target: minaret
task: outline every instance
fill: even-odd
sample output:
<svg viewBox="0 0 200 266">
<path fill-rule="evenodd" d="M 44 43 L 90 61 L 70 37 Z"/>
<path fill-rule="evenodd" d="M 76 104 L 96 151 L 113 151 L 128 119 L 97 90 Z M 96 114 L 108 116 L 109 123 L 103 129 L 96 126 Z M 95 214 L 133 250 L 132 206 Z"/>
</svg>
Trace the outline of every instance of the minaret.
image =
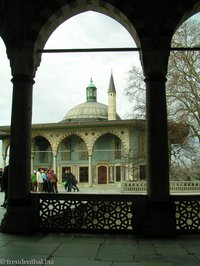
<svg viewBox="0 0 200 266">
<path fill-rule="evenodd" d="M 116 92 L 114 82 L 113 75 L 111 71 L 110 84 L 109 82 L 108 95 L 108 120 L 116 120 Z"/>
</svg>

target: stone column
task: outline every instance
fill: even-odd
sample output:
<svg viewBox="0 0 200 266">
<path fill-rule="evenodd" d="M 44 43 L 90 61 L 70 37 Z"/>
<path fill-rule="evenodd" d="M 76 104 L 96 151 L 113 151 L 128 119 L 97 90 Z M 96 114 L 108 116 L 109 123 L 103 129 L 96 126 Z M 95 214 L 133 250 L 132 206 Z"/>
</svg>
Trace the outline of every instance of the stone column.
<svg viewBox="0 0 200 266">
<path fill-rule="evenodd" d="M 31 175 L 33 173 L 34 169 L 34 152 L 32 150 L 31 155 Z"/>
<path fill-rule="evenodd" d="M 151 236 L 172 236 L 176 235 L 176 231 L 175 210 L 173 202 L 170 201 L 169 188 L 169 168 L 168 145 L 168 138 L 167 115 L 166 100 L 165 85 L 166 79 L 164 73 L 154 73 L 147 74 L 145 79 L 146 85 L 146 114 L 147 148 L 147 191 L 148 199 L 145 212 L 143 219 L 143 234 Z"/>
<path fill-rule="evenodd" d="M 55 155 L 53 155 L 53 169 L 56 174 L 57 172 L 57 156 Z"/>
<path fill-rule="evenodd" d="M 89 170 L 88 168 L 89 172 L 88 175 L 89 173 L 89 186 L 92 187 L 93 186 L 92 173 L 92 155 L 90 152 L 88 156 L 90 157 L 88 158 L 89 160 L 88 164 L 89 162 Z"/>
<path fill-rule="evenodd" d="M 146 117 L 147 151 L 147 165 L 148 187 L 147 193 L 150 201 L 168 201 L 169 197 L 169 169 L 168 146 L 168 138 L 167 115 L 166 100 L 165 85 L 166 79 L 164 74 L 160 73 L 151 73 L 145 78 L 146 86 Z"/>
<path fill-rule="evenodd" d="M 21 232 L 30 231 L 32 224 L 32 220 L 30 206 L 30 189 L 31 159 L 31 130 L 32 108 L 32 89 L 34 81 L 32 76 L 21 74 L 14 75 L 12 80 L 13 84 L 13 97 L 12 108 L 11 125 L 10 148 L 9 176 L 8 183 L 8 203 L 7 212 L 5 215 L 1 225 L 1 230 L 4 232 Z"/>
<path fill-rule="evenodd" d="M 3 157 L 3 168 L 5 168 L 6 164 L 6 157 Z"/>
<path fill-rule="evenodd" d="M 30 180 L 31 168 L 31 133 L 32 111 L 32 93 L 34 81 L 34 77 L 36 68 L 36 59 L 37 55 L 33 56 L 33 50 L 28 48 L 8 48 L 7 52 L 11 67 L 13 88 L 12 107 L 11 123 L 10 144 L 10 157 L 9 166 L 8 189 L 8 199 L 7 210 L 2 221 L 0 229 L 2 232 L 15 233 L 28 233 L 37 229 L 37 222 L 33 214 L 33 207 L 31 203 L 30 195 L 31 184 Z"/>
<path fill-rule="evenodd" d="M 11 180 L 9 187 L 9 200 L 10 202 L 18 200 L 26 201 L 29 199 L 30 185 L 31 161 L 31 131 L 32 109 L 32 88 L 34 83 L 33 78 L 27 75 L 15 75 L 12 80 L 13 84 L 13 97 L 12 108 L 11 127 L 10 162 L 10 174 Z"/>
<path fill-rule="evenodd" d="M 152 42 L 153 38 L 148 40 L 142 40 L 142 50 L 140 53 L 146 85 L 146 126 L 147 148 L 147 197 L 144 203 L 144 208 L 139 208 L 142 213 L 139 219 L 139 229 L 144 235 L 151 236 L 172 236 L 176 235 L 175 207 L 170 198 L 169 187 L 169 166 L 168 143 L 168 131 L 166 99 L 166 77 L 168 65 L 168 60 L 170 52 L 170 45 L 171 39 L 165 39 L 162 44 L 163 39 L 156 40 L 156 42 Z"/>
</svg>

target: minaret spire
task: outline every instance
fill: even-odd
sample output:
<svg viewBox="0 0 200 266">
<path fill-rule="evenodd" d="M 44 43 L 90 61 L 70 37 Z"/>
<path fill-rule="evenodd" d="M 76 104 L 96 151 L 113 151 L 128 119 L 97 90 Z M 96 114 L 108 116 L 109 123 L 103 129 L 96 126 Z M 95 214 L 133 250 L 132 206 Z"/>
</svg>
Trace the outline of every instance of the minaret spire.
<svg viewBox="0 0 200 266">
<path fill-rule="evenodd" d="M 116 120 L 116 91 L 114 82 L 113 73 L 111 69 L 110 84 L 109 82 L 108 95 L 108 120 Z"/>
<path fill-rule="evenodd" d="M 109 84 L 108 93 L 115 93 L 116 94 L 115 86 L 113 77 L 112 68 L 111 70 L 110 83 Z"/>
</svg>

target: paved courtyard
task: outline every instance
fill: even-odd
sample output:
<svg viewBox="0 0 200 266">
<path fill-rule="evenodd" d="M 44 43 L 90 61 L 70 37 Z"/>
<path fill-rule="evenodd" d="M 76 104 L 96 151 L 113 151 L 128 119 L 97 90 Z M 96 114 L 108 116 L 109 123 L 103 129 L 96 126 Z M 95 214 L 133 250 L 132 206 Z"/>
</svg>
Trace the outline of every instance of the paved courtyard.
<svg viewBox="0 0 200 266">
<path fill-rule="evenodd" d="M 41 233 L 30 235 L 16 235 L 0 233 L 0 265 L 48 265 L 85 266 L 134 266 L 193 266 L 200 265 L 200 239 L 199 235 L 183 235 L 173 239 L 155 239 L 141 238 L 131 235 L 87 234 L 51 233 L 45 234 Z M 4 208 L 0 207 L 0 221 L 5 212 Z M 0 196 L 1 205 L 3 201 L 3 194 L 1 191 Z"/>
</svg>

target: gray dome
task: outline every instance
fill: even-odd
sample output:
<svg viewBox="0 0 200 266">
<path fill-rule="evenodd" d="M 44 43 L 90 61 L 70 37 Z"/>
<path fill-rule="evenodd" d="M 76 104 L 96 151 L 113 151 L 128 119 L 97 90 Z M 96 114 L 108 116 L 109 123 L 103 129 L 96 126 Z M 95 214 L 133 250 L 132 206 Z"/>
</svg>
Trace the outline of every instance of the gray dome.
<svg viewBox="0 0 200 266">
<path fill-rule="evenodd" d="M 108 120 L 108 106 L 104 104 L 97 102 L 85 102 L 74 107 L 69 111 L 67 113 L 64 117 L 62 121 L 62 122 L 73 121 L 78 121 L 97 120 L 95 121 L 102 120 Z"/>
<path fill-rule="evenodd" d="M 72 108 L 72 109 L 67 112 L 62 121 L 60 121 L 61 123 L 70 122 L 78 122 L 97 121 L 103 121 L 108 120 L 108 106 L 104 104 L 97 102 L 97 95 L 96 93 L 97 89 L 93 82 L 91 78 L 90 83 L 86 89 L 86 97 L 87 101 Z M 117 119 L 120 119 L 119 115 L 117 114 Z M 114 85 L 114 80 L 113 83 Z"/>
</svg>

